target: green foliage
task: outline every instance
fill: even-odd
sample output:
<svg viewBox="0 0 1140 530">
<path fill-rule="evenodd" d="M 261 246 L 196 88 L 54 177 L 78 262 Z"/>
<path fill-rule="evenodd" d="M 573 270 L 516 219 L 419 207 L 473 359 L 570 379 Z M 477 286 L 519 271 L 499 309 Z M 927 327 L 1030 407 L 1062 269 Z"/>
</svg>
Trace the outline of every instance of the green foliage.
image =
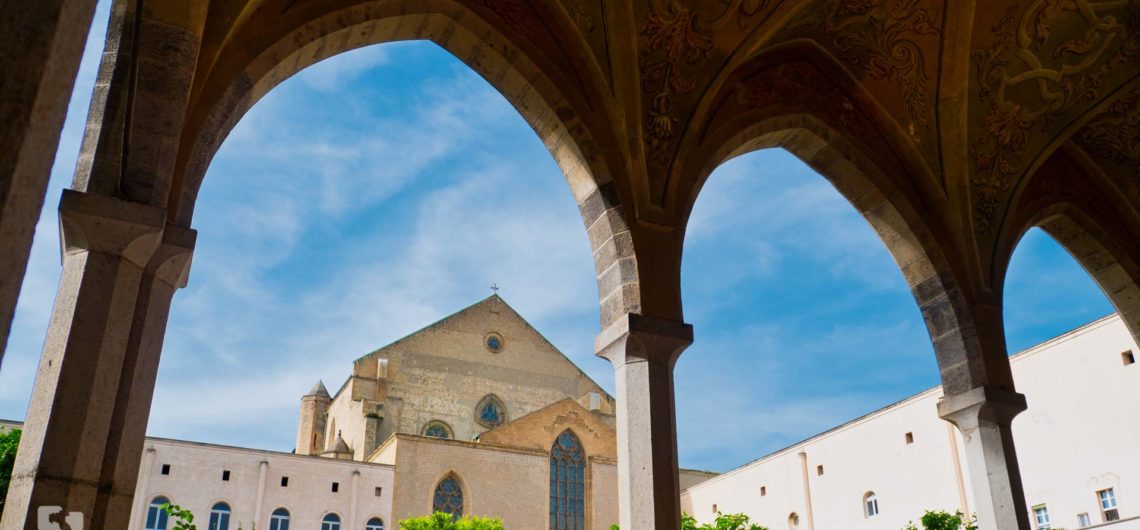
<svg viewBox="0 0 1140 530">
<path fill-rule="evenodd" d="M 164 511 L 174 520 L 174 525 L 172 530 L 197 530 L 197 528 L 193 523 L 194 517 L 190 510 L 181 507 L 170 503 L 164 503 L 159 507 Z"/>
<path fill-rule="evenodd" d="M 750 522 L 750 518 L 744 514 L 724 514 L 718 512 L 717 516 L 714 523 L 701 525 L 691 516 L 687 514 L 682 514 L 681 530 L 768 530 L 768 528 L 761 525 Z M 612 525 L 609 530 L 620 530 L 619 525 Z"/>
<path fill-rule="evenodd" d="M 449 514 L 441 512 L 436 512 L 431 515 L 402 520 L 399 524 L 399 530 L 503 530 L 502 521 L 496 518 L 486 518 L 466 516 L 456 520 Z"/>
<path fill-rule="evenodd" d="M 959 511 L 953 514 L 943 511 L 928 511 L 920 518 L 921 527 L 917 526 L 912 522 L 907 525 L 903 530 L 977 530 L 976 517 L 973 516 L 968 518 Z"/>
<path fill-rule="evenodd" d="M 5 432 L 0 432 L 0 514 L 3 513 L 4 505 L 11 479 L 17 450 L 19 445 L 21 434 L 21 430 L 17 429 L 13 429 Z"/>
</svg>

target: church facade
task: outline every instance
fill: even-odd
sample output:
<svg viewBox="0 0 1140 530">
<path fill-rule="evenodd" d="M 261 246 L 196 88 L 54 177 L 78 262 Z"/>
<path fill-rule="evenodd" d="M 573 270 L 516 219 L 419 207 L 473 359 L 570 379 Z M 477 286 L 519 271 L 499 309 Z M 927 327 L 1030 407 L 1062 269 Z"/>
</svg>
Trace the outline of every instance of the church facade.
<svg viewBox="0 0 1140 530">
<path fill-rule="evenodd" d="M 615 401 L 496 295 L 492 296 L 353 362 L 351 373 L 333 394 L 320 382 L 302 397 L 295 450 L 289 453 L 149 437 L 146 441 L 128 530 L 167 530 L 173 526 L 157 507 L 168 500 L 194 511 L 203 530 L 394 530 L 400 520 L 437 511 L 502 518 L 508 530 L 606 530 L 618 521 Z M 928 509 L 974 511 L 962 436 L 934 410 L 942 390 L 934 388 L 723 474 L 681 470 L 682 509 L 707 523 L 718 513 L 745 513 L 772 530 L 899 529 Z M 1120 318 L 1113 315 L 1036 346 L 1010 358 L 1019 389 L 1027 394 L 1035 412 L 1014 422 L 1018 456 L 1036 529 L 1106 527 L 1117 530 L 1140 529 L 1140 366 L 1135 363 L 1136 346 Z"/>
<path fill-rule="evenodd" d="M 295 452 L 284 453 L 148 437 L 138 482 L 130 530 L 169 529 L 169 524 L 157 507 L 167 500 L 191 509 L 209 530 L 263 529 L 380 530 L 397 528 L 396 521 L 437 511 L 499 517 L 511 529 L 605 530 L 618 521 L 615 416 L 615 400 L 496 295 L 356 360 L 346 381 L 332 394 L 319 382 L 302 398 Z M 684 470 L 681 484 L 691 486 L 716 474 Z"/>
</svg>

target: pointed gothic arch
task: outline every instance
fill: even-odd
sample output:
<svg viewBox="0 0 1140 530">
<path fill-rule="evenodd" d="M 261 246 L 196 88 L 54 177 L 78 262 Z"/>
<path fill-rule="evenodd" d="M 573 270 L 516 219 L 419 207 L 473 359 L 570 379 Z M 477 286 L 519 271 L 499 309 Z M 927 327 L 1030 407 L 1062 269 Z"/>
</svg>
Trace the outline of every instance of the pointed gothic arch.
<svg viewBox="0 0 1140 530">
<path fill-rule="evenodd" d="M 432 497 L 432 512 L 440 512 L 450 514 L 454 520 L 464 516 L 466 499 L 462 483 L 455 472 L 448 472 L 436 485 Z"/>
<path fill-rule="evenodd" d="M 496 395 L 492 393 L 485 396 L 479 401 L 475 408 L 474 414 L 474 418 L 477 423 L 488 428 L 495 428 L 509 421 L 508 409 L 500 398 Z"/>
<path fill-rule="evenodd" d="M 586 455 L 580 440 L 572 430 L 568 429 L 557 436 L 550 450 L 550 530 L 586 530 Z"/>
</svg>

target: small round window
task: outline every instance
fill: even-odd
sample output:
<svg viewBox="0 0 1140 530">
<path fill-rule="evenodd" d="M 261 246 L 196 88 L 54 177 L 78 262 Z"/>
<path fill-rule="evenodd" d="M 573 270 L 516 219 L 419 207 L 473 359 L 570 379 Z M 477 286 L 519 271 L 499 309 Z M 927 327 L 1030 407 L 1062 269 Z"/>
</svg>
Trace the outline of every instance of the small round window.
<svg viewBox="0 0 1140 530">
<path fill-rule="evenodd" d="M 498 353 L 503 349 L 504 339 L 497 333 L 491 333 L 485 336 L 484 343 L 485 347 L 492 353 Z"/>
</svg>

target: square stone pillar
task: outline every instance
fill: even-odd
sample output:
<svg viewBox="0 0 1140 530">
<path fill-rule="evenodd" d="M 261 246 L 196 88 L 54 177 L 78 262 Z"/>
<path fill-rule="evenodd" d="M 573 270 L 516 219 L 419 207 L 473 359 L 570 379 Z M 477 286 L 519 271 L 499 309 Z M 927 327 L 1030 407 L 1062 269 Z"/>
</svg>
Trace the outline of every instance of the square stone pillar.
<svg viewBox="0 0 1140 530">
<path fill-rule="evenodd" d="M 681 518 L 673 371 L 676 361 L 682 352 L 693 340 L 692 327 L 687 324 L 628 313 L 615 321 L 597 337 L 596 344 L 598 354 L 611 362 L 615 370 L 617 402 L 617 430 L 619 519 L 621 530 L 678 530 Z"/>
<path fill-rule="evenodd" d="M 57 506 L 63 512 L 81 513 L 85 528 L 127 528 L 166 314 L 174 285 L 184 282 L 193 232 L 167 228 L 164 210 L 117 199 L 65 190 L 60 206 L 64 269 L 32 397 L 0 530 L 36 530 L 39 508 Z"/>
<path fill-rule="evenodd" d="M 5 72 L 0 78 L 0 226 L 0 362 L 2 358 L 30 252 L 35 227 L 38 222 L 60 136 L 88 32 L 96 6 L 96 0 L 4 0 L 0 5 L 0 71 Z"/>
<path fill-rule="evenodd" d="M 939 416 L 957 426 L 963 437 L 967 468 L 970 476 L 979 528 L 983 530 L 1032 530 L 1012 436 L 1012 419 L 1028 407 L 1023 394 L 984 385 L 959 394 L 944 396 L 938 403 Z"/>
</svg>

